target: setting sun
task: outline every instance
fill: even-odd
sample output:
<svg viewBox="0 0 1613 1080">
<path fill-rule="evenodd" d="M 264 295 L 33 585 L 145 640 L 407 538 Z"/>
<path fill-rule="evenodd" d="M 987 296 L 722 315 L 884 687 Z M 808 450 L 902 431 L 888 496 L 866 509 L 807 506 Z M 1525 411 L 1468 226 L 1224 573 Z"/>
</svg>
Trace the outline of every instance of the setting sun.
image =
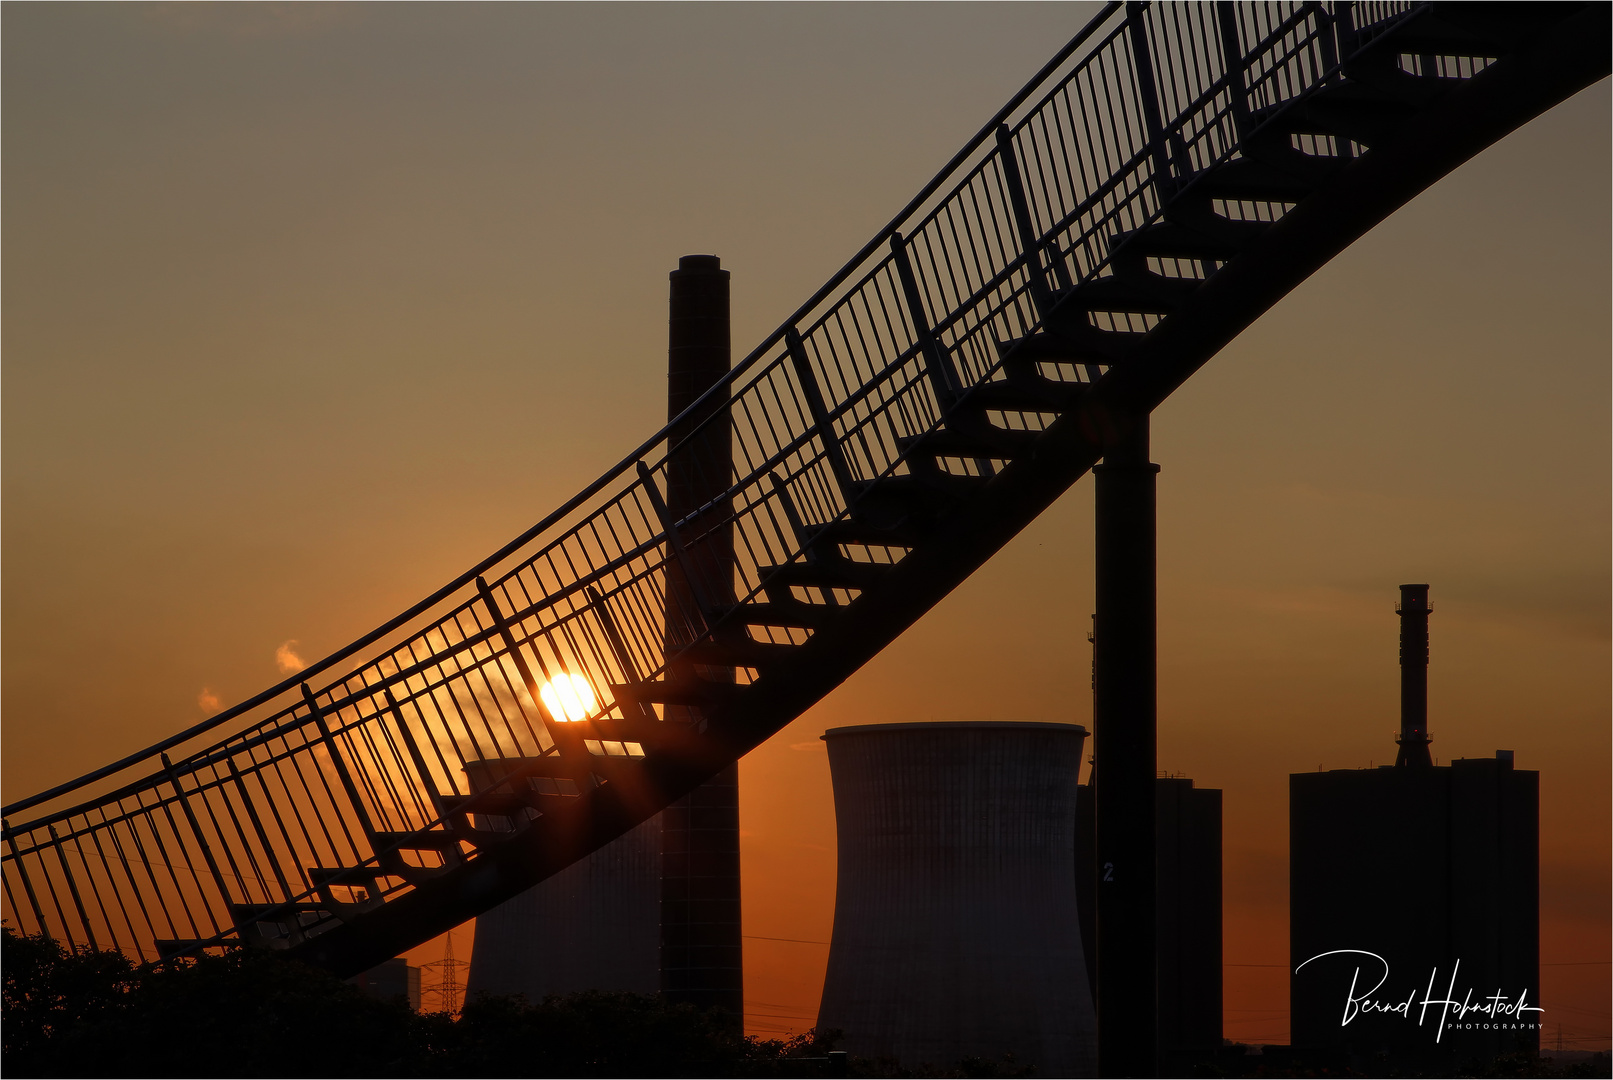
<svg viewBox="0 0 1613 1080">
<path fill-rule="evenodd" d="M 590 684 L 584 676 L 562 673 L 542 687 L 540 693 L 543 703 L 556 721 L 567 722 L 584 720 L 596 709 L 597 701 Z"/>
</svg>

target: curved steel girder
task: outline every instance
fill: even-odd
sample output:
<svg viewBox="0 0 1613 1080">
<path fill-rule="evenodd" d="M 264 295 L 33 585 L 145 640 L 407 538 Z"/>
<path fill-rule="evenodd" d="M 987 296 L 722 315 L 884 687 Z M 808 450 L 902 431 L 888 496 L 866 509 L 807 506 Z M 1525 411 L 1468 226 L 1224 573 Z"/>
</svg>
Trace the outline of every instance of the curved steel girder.
<svg viewBox="0 0 1613 1080">
<path fill-rule="evenodd" d="M 836 631 L 817 634 L 710 715 L 710 728 L 696 755 L 679 762 L 647 761 L 645 784 L 637 790 L 599 788 L 576 804 L 546 813 L 518 836 L 445 875 L 296 947 L 289 954 L 346 975 L 367 969 L 508 900 L 626 832 L 760 744 L 843 682 L 968 577 L 1087 472 L 1139 412 L 1150 411 L 1275 303 L 1394 211 L 1483 149 L 1609 73 L 1610 5 L 1596 3 L 1563 21 L 1522 50 L 1459 85 L 1409 120 L 1396 137 L 1343 168 L 1219 271 L 1081 401 L 1047 430 L 1034 453 L 1001 471 L 966 508 L 941 521 L 923 544 L 847 608 Z"/>
</svg>

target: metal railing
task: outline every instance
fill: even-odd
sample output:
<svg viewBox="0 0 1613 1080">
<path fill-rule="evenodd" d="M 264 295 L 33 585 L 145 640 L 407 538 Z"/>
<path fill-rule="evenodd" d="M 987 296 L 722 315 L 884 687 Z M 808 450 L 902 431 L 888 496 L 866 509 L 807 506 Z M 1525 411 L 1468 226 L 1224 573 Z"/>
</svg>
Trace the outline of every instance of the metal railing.
<svg viewBox="0 0 1613 1080">
<path fill-rule="evenodd" d="M 682 550 L 664 504 L 670 424 L 555 513 L 409 611 L 287 681 L 145 751 L 5 808 L 3 875 L 8 924 L 64 941 L 125 950 L 140 958 L 249 935 L 251 925 L 278 920 L 306 938 L 417 887 L 380 864 L 402 835 L 444 829 L 446 806 L 488 781 L 473 763 L 559 754 L 556 731 L 576 715 L 623 717 L 610 687 L 653 679 L 667 670 L 666 641 L 695 641 L 735 615 L 710 607 L 703 617 L 673 605 L 687 626 L 667 626 L 666 573 Z M 1414 9 L 1410 3 L 1108 4 L 892 222 L 685 416 L 717 397 L 729 400 L 707 423 L 730 423 L 734 455 L 722 522 L 734 543 L 733 582 L 701 581 L 710 565 L 680 566 L 695 590 L 755 601 L 773 569 L 802 559 L 806 536 L 849 515 L 874 481 L 903 474 L 912 438 L 935 431 L 973 388 L 1002 379 L 1002 345 L 1038 332 L 1070 287 L 1106 275 L 1116 239 L 1151 222 L 1205 170 L 1236 155 L 1241 140 L 1274 111 L 1338 77 L 1339 57 Z M 423 872 L 476 859 L 476 853 L 447 843 L 437 857 L 407 849 Z M 752 627 L 752 637 L 781 644 L 800 642 L 802 629 Z M 1070 381 L 1101 380 L 1107 368 L 1095 362 L 1066 373 Z M 868 548 L 851 557 L 899 559 L 903 551 Z M 1035 430 L 1035 412 L 1008 421 Z"/>
</svg>

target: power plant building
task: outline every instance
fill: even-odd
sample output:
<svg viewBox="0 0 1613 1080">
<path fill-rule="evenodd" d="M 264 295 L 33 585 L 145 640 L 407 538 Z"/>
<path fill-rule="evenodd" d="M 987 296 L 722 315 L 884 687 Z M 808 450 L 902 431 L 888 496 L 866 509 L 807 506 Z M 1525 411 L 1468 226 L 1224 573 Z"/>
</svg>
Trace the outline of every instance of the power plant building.
<svg viewBox="0 0 1613 1080">
<path fill-rule="evenodd" d="M 1008 1054 L 1052 1077 L 1096 1074 L 1096 1020 L 1083 957 L 1073 859 L 1079 770 L 1086 729 L 1053 723 L 959 722 L 873 725 L 832 729 L 825 734 L 833 779 L 839 858 L 833 935 L 818 1025 L 843 1031 L 845 1048 L 856 1056 L 897 1058 L 906 1069 L 955 1067 L 963 1058 L 999 1059 Z"/>
<path fill-rule="evenodd" d="M 1156 908 L 1158 1047 L 1162 1067 L 1185 1071 L 1221 1048 L 1223 1035 L 1222 963 L 1223 959 L 1222 832 L 1222 791 L 1197 787 L 1191 779 L 1173 776 L 1156 778 Z M 1096 936 L 1095 897 L 1098 871 L 1095 855 L 1093 792 L 1089 783 L 1080 788 L 1076 844 L 1077 893 L 1088 981 L 1096 997 Z"/>
<path fill-rule="evenodd" d="M 1369 1064 L 1387 1059 L 1439 1069 L 1506 1053 L 1539 1051 L 1538 832 L 1539 773 L 1515 768 L 1512 751 L 1435 766 L 1429 752 L 1426 693 L 1428 586 L 1401 586 L 1402 729 L 1397 765 L 1291 775 L 1291 1008 L 1293 1053 L 1302 1060 L 1307 1053 Z"/>
</svg>

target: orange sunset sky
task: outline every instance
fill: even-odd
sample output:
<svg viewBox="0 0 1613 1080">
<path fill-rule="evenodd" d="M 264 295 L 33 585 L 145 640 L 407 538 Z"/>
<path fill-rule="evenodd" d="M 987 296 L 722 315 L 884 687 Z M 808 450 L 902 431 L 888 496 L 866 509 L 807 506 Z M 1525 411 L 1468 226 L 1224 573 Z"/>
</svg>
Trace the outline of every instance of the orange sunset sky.
<svg viewBox="0 0 1613 1080">
<path fill-rule="evenodd" d="M 541 517 L 658 428 L 664 415 L 667 273 L 683 253 L 716 252 L 732 272 L 735 358 L 743 355 L 880 227 L 1098 5 L 17 5 L 3 12 L 4 386 L 4 798 L 28 795 L 188 726 L 377 625 Z M 1153 455 L 1159 464 L 1160 767 L 1225 790 L 1226 1035 L 1251 1042 L 1287 1041 L 1287 774 L 1392 761 L 1397 714 L 1397 584 L 1432 583 L 1431 730 L 1439 759 L 1516 750 L 1518 767 L 1541 770 L 1543 1041 L 1606 1049 L 1609 1038 L 1609 88 L 1605 80 L 1481 154 L 1379 226 L 1252 326 L 1155 414 Z M 1092 604 L 1091 484 L 1087 479 L 875 661 L 741 763 L 747 1001 L 752 1033 L 803 1029 L 814 1022 L 833 910 L 836 836 L 823 730 L 841 724 L 956 719 L 1090 720 L 1087 630 Z"/>
</svg>

